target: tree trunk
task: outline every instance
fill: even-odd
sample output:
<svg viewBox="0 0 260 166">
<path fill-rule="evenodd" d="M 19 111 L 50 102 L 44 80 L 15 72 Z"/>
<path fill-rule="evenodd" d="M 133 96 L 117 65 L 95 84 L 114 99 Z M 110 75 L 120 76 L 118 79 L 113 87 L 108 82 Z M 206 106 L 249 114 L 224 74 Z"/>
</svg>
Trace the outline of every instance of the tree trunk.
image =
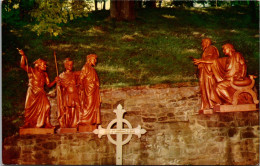
<svg viewBox="0 0 260 166">
<path fill-rule="evenodd" d="M 119 21 L 126 20 L 128 21 L 136 19 L 135 18 L 135 12 L 134 7 L 135 1 L 129 0 L 111 0 L 110 11 L 110 17 Z"/>
<path fill-rule="evenodd" d="M 152 0 L 148 1 L 146 1 L 146 8 L 156 8 L 156 1 Z"/>
<path fill-rule="evenodd" d="M 159 0 L 159 8 L 161 8 L 162 0 Z"/>
<path fill-rule="evenodd" d="M 103 0 L 103 10 L 106 10 L 106 0 Z"/>
<path fill-rule="evenodd" d="M 99 10 L 97 9 L 97 5 L 98 1 L 96 0 L 94 0 L 95 6 L 95 11 Z"/>
<path fill-rule="evenodd" d="M 142 7 L 142 0 L 137 0 L 139 1 L 135 1 L 135 5 L 137 9 L 141 9 Z"/>
</svg>

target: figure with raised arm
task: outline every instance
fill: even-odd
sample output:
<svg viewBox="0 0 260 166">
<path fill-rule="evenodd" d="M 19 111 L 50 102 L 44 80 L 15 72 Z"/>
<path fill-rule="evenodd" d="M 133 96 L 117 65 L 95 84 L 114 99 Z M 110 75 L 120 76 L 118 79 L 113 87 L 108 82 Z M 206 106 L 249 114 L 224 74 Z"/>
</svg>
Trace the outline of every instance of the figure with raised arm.
<svg viewBox="0 0 260 166">
<path fill-rule="evenodd" d="M 21 128 L 53 128 L 53 127 L 50 123 L 50 103 L 47 97 L 44 88 L 45 83 L 48 87 L 51 87 L 57 82 L 58 78 L 56 77 L 54 81 L 50 82 L 49 78 L 46 72 L 46 61 L 39 59 L 34 62 L 34 68 L 28 66 L 28 62 L 24 52 L 23 50 L 19 50 L 19 54 L 21 55 L 21 60 L 20 64 L 21 68 L 25 70 L 27 72 L 29 80 L 28 88 L 26 97 L 25 106 L 25 119 L 24 124 Z"/>
</svg>

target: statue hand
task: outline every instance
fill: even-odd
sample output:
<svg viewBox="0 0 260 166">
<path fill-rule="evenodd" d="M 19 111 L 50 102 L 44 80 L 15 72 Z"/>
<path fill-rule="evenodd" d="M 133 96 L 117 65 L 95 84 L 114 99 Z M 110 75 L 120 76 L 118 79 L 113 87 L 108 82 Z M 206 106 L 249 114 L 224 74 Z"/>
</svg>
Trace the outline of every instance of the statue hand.
<svg viewBox="0 0 260 166">
<path fill-rule="evenodd" d="M 58 76 L 54 78 L 56 79 L 54 80 L 56 83 L 60 83 L 60 78 Z"/>
<path fill-rule="evenodd" d="M 18 49 L 17 47 L 17 51 L 18 50 L 20 55 L 25 56 L 25 54 L 23 50 L 22 49 Z"/>
<path fill-rule="evenodd" d="M 193 59 L 193 63 L 196 65 L 199 65 L 197 64 L 201 63 L 201 59 Z"/>
</svg>

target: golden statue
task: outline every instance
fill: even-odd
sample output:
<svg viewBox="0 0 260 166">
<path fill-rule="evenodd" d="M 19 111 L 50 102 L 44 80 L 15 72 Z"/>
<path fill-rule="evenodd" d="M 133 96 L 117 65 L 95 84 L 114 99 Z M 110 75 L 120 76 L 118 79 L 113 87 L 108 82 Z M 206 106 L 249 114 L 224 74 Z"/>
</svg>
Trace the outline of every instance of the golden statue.
<svg viewBox="0 0 260 166">
<path fill-rule="evenodd" d="M 219 98 L 221 102 L 216 102 L 213 106 L 213 110 L 217 112 L 225 112 L 248 111 L 253 111 L 257 110 L 256 106 L 259 102 L 256 94 L 252 89 L 255 82 L 254 77 L 256 76 L 250 75 L 249 78 L 246 76 L 247 72 L 247 67 L 244 59 L 241 53 L 237 52 L 232 44 L 228 43 L 222 46 L 223 52 L 227 57 L 211 59 L 206 59 L 202 57 L 202 59 L 194 59 L 194 64 L 199 65 L 199 66 L 203 64 L 208 65 L 211 72 L 211 76 L 208 75 L 208 73 L 206 74 L 207 78 L 206 80 L 203 76 L 205 75 L 200 75 L 200 86 L 203 97 L 203 91 L 210 91 L 211 95 Z M 213 82 L 214 88 L 203 86 L 207 80 L 207 79 L 214 78 Z M 202 109 L 203 107 L 203 103 L 205 103 L 205 99 L 202 99 Z M 205 66 L 202 68 L 205 69 Z"/>
<path fill-rule="evenodd" d="M 194 64 L 198 65 L 199 71 L 199 80 L 201 95 L 201 110 L 210 109 L 212 109 L 216 104 L 220 104 L 221 102 L 218 95 L 216 91 L 217 82 L 213 74 L 212 68 L 211 64 L 207 63 L 196 63 Z M 203 52 L 201 61 L 202 60 L 208 61 L 211 60 L 216 60 L 218 57 L 219 59 L 219 53 L 218 49 L 214 46 L 213 47 L 211 40 L 208 38 L 206 38 L 202 40 L 202 46 Z"/>
<path fill-rule="evenodd" d="M 97 125 L 101 123 L 100 112 L 100 103 L 101 101 L 99 89 L 99 81 L 98 76 L 93 66 L 95 66 L 97 61 L 97 55 L 95 54 L 89 54 L 91 55 L 87 55 L 87 61 L 83 67 L 79 76 L 80 92 L 80 101 L 81 105 L 80 120 L 79 132 L 90 131 L 94 131 L 92 130 L 96 129 Z"/>
<path fill-rule="evenodd" d="M 59 76 L 59 80 L 57 84 L 58 98 L 58 117 L 59 123 L 61 128 L 77 128 L 77 127 L 79 120 L 80 105 L 79 98 L 79 93 L 77 85 L 77 77 L 79 76 L 79 72 L 74 72 L 72 71 L 73 67 L 73 61 L 70 60 L 70 58 L 66 58 L 64 62 L 64 65 L 66 70 L 62 73 Z"/>
<path fill-rule="evenodd" d="M 25 117 L 24 126 L 21 128 L 53 128 L 53 127 L 50 123 L 50 104 L 48 99 L 44 90 L 44 86 L 45 84 L 49 87 L 51 87 L 57 82 L 58 78 L 56 77 L 54 81 L 50 83 L 50 82 L 49 78 L 46 72 L 46 61 L 39 59 L 34 62 L 34 68 L 28 66 L 27 58 L 23 50 L 19 50 L 19 54 L 23 57 L 21 57 L 20 65 L 22 69 L 23 69 L 27 72 L 29 80 L 28 88 L 26 97 L 25 106 Z"/>
</svg>

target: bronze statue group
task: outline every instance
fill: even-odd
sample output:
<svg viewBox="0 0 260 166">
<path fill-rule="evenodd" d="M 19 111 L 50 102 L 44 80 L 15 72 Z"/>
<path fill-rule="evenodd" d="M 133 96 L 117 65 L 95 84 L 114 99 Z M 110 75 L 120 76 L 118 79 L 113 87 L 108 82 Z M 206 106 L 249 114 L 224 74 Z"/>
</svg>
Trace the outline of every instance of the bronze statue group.
<svg viewBox="0 0 260 166">
<path fill-rule="evenodd" d="M 22 128 L 55 128 L 50 123 L 50 103 L 44 90 L 44 86 L 52 87 L 56 83 L 57 94 L 58 116 L 59 128 L 76 128 L 79 126 L 93 126 L 89 129 L 94 130 L 101 121 L 100 118 L 100 103 L 101 101 L 99 89 L 99 80 L 96 72 L 93 67 L 96 65 L 98 55 L 94 54 L 87 55 L 87 60 L 81 71 L 73 71 L 73 61 L 68 58 L 64 60 L 65 71 L 55 78 L 54 82 L 50 82 L 48 75 L 46 72 L 46 61 L 39 59 L 34 62 L 34 67 L 29 67 L 28 65 L 27 58 L 23 50 L 19 50 L 21 57 L 20 67 L 28 73 L 29 81 L 25 104 L 25 120 Z"/>
<path fill-rule="evenodd" d="M 256 95 L 251 89 L 243 88 L 247 90 L 245 91 L 241 91 L 242 94 L 234 95 L 237 91 L 236 87 L 246 87 L 252 83 L 254 78 L 253 76 L 247 77 L 247 67 L 244 59 L 241 53 L 236 51 L 233 45 L 229 43 L 227 43 L 222 46 L 223 52 L 227 57 L 219 58 L 219 52 L 217 48 L 212 45 L 211 39 L 207 38 L 202 40 L 202 45 L 203 53 L 201 59 L 193 59 L 195 65 L 198 65 L 199 71 L 199 82 L 201 94 L 201 110 L 205 110 L 212 109 L 218 105 L 230 105 L 238 103 L 233 101 L 238 101 L 239 104 L 249 104 L 253 103 L 258 104 L 258 100 L 256 100 Z"/>
<path fill-rule="evenodd" d="M 52 87 L 56 82 L 59 128 L 81 128 L 83 132 L 86 126 L 88 131 L 92 131 L 101 123 L 100 114 L 100 105 L 101 101 L 99 89 L 99 80 L 94 67 L 97 61 L 97 55 L 93 54 L 87 55 L 86 62 L 81 71 L 73 71 L 73 61 L 68 58 L 64 60 L 65 71 L 58 75 L 53 82 L 50 82 L 48 75 L 46 72 L 46 62 L 41 59 L 35 60 L 33 68 L 28 66 L 27 58 L 22 50 L 18 50 L 21 56 L 21 60 L 20 64 L 22 69 L 26 71 L 28 75 L 29 81 L 25 105 L 25 120 L 22 128 L 54 128 L 50 123 L 50 103 L 44 90 L 44 86 Z M 195 65 L 197 65 L 199 69 L 199 82 L 201 94 L 201 110 L 213 110 L 214 107 L 220 105 L 245 104 L 258 104 L 256 93 L 252 91 L 252 87 L 247 85 L 254 85 L 254 76 L 247 77 L 247 69 L 245 61 L 241 53 L 237 52 L 232 44 L 227 43 L 222 46 L 223 52 L 227 57 L 220 58 L 218 49 L 212 45 L 211 39 L 207 38 L 202 40 L 203 55 L 201 59 L 193 59 Z M 236 94 L 237 90 L 235 87 L 250 87 Z"/>
</svg>

